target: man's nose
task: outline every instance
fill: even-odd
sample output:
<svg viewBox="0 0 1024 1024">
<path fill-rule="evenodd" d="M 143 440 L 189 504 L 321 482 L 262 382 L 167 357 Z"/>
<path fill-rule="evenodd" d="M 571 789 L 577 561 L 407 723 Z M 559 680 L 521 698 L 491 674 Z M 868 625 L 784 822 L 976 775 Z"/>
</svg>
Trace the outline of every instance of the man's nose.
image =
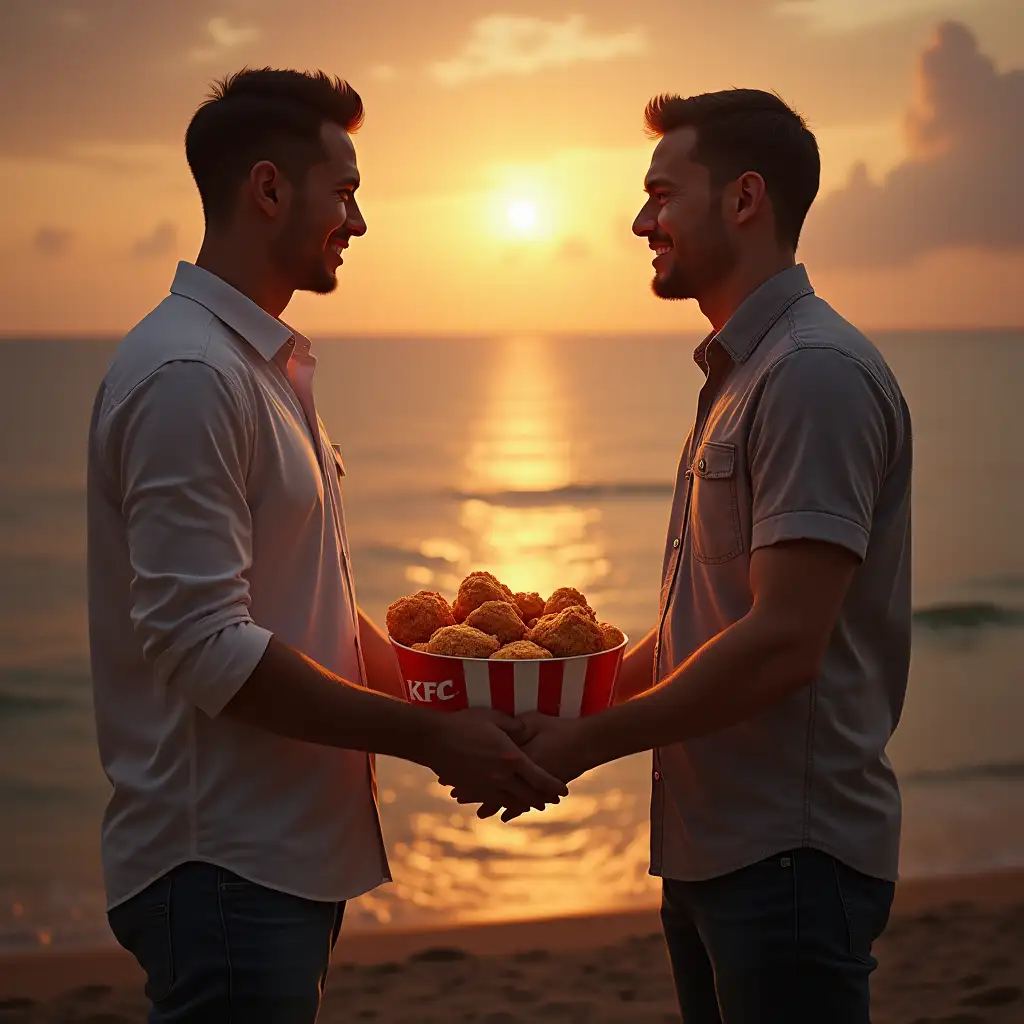
<svg viewBox="0 0 1024 1024">
<path fill-rule="evenodd" d="M 657 219 L 645 206 L 638 214 L 633 223 L 632 228 L 632 232 L 639 237 L 646 237 L 652 234 L 656 230 L 657 224 Z"/>
<path fill-rule="evenodd" d="M 349 234 L 355 236 L 361 236 L 365 235 L 367 228 L 365 220 L 357 203 L 354 199 L 347 204 L 347 209 L 346 228 Z"/>
</svg>

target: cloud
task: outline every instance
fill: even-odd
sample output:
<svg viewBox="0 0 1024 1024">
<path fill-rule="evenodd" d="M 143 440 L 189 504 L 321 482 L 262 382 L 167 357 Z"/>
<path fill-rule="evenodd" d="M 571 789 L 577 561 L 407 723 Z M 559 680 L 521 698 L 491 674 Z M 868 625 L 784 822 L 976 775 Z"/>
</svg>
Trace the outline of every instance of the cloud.
<svg viewBox="0 0 1024 1024">
<path fill-rule="evenodd" d="M 175 248 L 177 241 L 177 228 L 171 221 L 162 221 L 155 227 L 151 233 L 136 240 L 132 247 L 132 255 L 141 259 L 150 259 L 171 254 Z"/>
<path fill-rule="evenodd" d="M 572 14 L 563 21 L 546 21 L 538 18 L 496 14 L 485 17 L 476 22 L 466 43 L 456 57 L 432 64 L 431 73 L 444 84 L 455 85 L 469 80 L 498 75 L 528 75 L 548 67 L 563 67 L 580 62 L 603 62 L 643 52 L 647 44 L 646 34 L 640 27 L 605 36 L 588 30 L 586 17 Z"/>
<path fill-rule="evenodd" d="M 808 219 L 806 246 L 819 261 L 848 266 L 907 264 L 927 252 L 954 247 L 980 247 L 1002 250 L 1024 247 L 1024 207 L 1019 186 L 1024 174 L 1024 70 L 998 71 L 991 60 L 979 51 L 975 36 L 961 23 L 947 22 L 939 26 L 934 38 L 918 60 L 916 93 L 903 120 L 908 156 L 877 182 L 872 180 L 863 164 L 856 165 L 844 187 L 818 200 Z"/>
<path fill-rule="evenodd" d="M 206 31 L 211 43 L 194 48 L 190 52 L 191 59 L 202 62 L 218 59 L 228 52 L 258 39 L 260 35 L 259 29 L 252 26 L 233 26 L 227 18 L 218 16 L 209 20 L 206 26 Z"/>
<path fill-rule="evenodd" d="M 43 225 L 38 230 L 33 238 L 32 244 L 35 251 L 48 258 L 54 258 L 64 255 L 69 249 L 73 241 L 73 234 L 70 230 Z"/>
<path fill-rule="evenodd" d="M 392 65 L 384 64 L 379 64 L 371 68 L 369 73 L 372 78 L 379 81 L 391 81 L 397 77 L 397 71 Z"/>
<path fill-rule="evenodd" d="M 945 15 L 979 3 L 984 0 L 855 0 L 779 0 L 772 9 L 777 15 L 805 19 L 813 30 L 826 34 L 837 34 L 857 32 L 924 14 Z"/>
</svg>

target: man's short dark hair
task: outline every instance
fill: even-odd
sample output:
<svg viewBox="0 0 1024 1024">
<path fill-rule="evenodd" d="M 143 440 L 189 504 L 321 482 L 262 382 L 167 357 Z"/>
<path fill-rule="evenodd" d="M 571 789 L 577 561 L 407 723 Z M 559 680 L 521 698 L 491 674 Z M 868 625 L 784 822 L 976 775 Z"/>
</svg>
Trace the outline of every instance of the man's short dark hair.
<svg viewBox="0 0 1024 1024">
<path fill-rule="evenodd" d="M 685 97 L 664 94 L 651 100 L 645 111 L 646 130 L 652 137 L 659 138 L 678 128 L 693 127 L 697 135 L 693 158 L 710 169 L 713 184 L 718 187 L 750 171 L 757 172 L 763 179 L 774 211 L 779 242 L 795 250 L 805 218 L 819 188 L 820 158 L 816 140 L 803 118 L 773 93 L 752 89 L 731 89 Z"/>
<path fill-rule="evenodd" d="M 324 122 L 333 122 L 352 134 L 361 126 L 364 115 L 362 99 L 347 82 L 322 72 L 304 72 L 288 69 L 244 69 L 215 83 L 211 96 L 198 108 L 187 129 L 185 141 L 186 156 L 201 198 L 207 223 L 224 222 L 232 212 L 238 184 L 247 178 L 253 166 L 261 160 L 270 160 L 294 183 L 299 185 L 312 165 L 327 158 L 320 135 Z"/>
</svg>

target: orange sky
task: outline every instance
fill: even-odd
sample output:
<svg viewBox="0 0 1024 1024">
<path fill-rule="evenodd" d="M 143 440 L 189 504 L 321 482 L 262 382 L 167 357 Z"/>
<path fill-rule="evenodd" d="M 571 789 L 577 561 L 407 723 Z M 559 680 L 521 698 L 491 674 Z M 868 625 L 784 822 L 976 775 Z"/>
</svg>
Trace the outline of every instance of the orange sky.
<svg viewBox="0 0 1024 1024">
<path fill-rule="evenodd" d="M 203 226 L 180 139 L 210 80 L 245 64 L 324 68 L 351 80 L 367 102 L 367 121 L 356 139 L 364 183 L 360 198 L 370 231 L 352 244 L 334 296 L 296 298 L 286 317 L 308 333 L 440 333 L 523 330 L 690 330 L 705 326 L 693 303 L 663 303 L 649 294 L 649 253 L 630 233 L 651 148 L 642 131 L 642 108 L 651 95 L 744 85 L 775 89 L 808 118 L 819 139 L 824 164 L 822 193 L 808 220 L 803 252 L 818 290 L 865 328 L 1024 324 L 1024 216 L 1019 189 L 1024 169 L 1024 4 L 1014 0 L 651 0 L 643 6 L 595 0 L 586 3 L 375 0 L 360 6 L 319 0 L 180 0 L 172 5 L 130 0 L 15 0 L 0 7 L 0 91 L 5 106 L 0 144 L 0 334 L 120 332 L 165 295 L 177 259 L 193 259 Z M 517 232 L 507 210 L 516 202 L 532 204 L 536 225 Z"/>
</svg>

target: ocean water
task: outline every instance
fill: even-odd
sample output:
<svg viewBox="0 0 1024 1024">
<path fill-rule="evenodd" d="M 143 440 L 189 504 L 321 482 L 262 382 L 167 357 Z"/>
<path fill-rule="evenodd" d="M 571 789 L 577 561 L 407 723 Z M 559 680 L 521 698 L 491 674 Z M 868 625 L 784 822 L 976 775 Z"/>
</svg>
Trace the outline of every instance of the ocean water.
<svg viewBox="0 0 1024 1024">
<path fill-rule="evenodd" d="M 602 615 L 638 639 L 655 620 L 663 538 L 678 450 L 690 424 L 701 377 L 690 356 L 697 337 L 516 337 L 450 340 L 360 339 L 318 341 L 318 407 L 347 460 L 346 501 L 360 601 L 378 620 L 395 597 L 422 587 L 450 592 L 470 569 L 489 568 L 516 590 L 579 586 Z M 1024 606 L 1024 452 L 1017 420 L 1024 369 L 1024 332 L 930 333 L 879 334 L 875 338 L 900 378 L 915 417 L 915 641 L 908 701 L 890 751 L 905 792 L 903 875 L 920 876 L 1024 864 Z M 0 948 L 108 943 L 98 856 L 98 825 L 108 790 L 95 751 L 88 671 L 84 590 L 84 446 L 92 397 L 115 344 L 108 340 L 0 341 L 0 364 L 6 368 L 0 412 Z M 346 926 L 423 925 L 610 909 L 656 902 L 657 885 L 647 874 L 649 754 L 606 765 L 580 780 L 562 805 L 507 825 L 481 821 L 451 801 L 426 770 L 387 758 L 380 761 L 382 816 L 396 881 L 351 904 Z"/>
</svg>

